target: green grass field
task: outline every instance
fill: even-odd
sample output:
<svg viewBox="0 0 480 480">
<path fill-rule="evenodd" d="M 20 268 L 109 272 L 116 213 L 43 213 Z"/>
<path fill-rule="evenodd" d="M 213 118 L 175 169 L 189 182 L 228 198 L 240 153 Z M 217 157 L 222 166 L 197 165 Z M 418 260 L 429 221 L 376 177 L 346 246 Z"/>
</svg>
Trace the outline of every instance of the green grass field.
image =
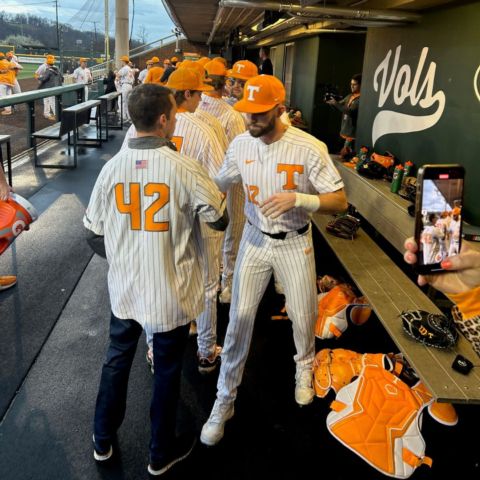
<svg viewBox="0 0 480 480">
<path fill-rule="evenodd" d="M 39 64 L 30 64 L 24 63 L 22 64 L 23 70 L 21 70 L 18 76 L 19 81 L 20 80 L 28 78 L 32 78 L 34 77 L 34 73 L 37 69 L 39 66 Z"/>
</svg>

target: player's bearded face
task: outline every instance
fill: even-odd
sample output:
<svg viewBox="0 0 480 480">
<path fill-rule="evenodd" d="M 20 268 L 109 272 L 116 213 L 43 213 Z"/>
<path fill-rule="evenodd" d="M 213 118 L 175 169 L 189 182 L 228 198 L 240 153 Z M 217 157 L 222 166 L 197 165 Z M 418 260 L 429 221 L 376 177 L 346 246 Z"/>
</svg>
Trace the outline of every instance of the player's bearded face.
<svg viewBox="0 0 480 480">
<path fill-rule="evenodd" d="M 275 107 L 269 111 L 264 113 L 254 114 L 247 114 L 248 129 L 253 138 L 257 138 L 266 135 L 274 130 L 275 128 L 277 116 L 277 107 Z"/>
</svg>

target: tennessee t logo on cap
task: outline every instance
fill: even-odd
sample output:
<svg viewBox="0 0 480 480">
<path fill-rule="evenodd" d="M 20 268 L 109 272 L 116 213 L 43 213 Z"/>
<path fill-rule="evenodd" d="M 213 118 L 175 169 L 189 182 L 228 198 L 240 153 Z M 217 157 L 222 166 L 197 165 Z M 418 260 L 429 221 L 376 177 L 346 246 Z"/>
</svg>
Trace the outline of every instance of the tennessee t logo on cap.
<svg viewBox="0 0 480 480">
<path fill-rule="evenodd" d="M 263 113 L 272 109 L 277 105 L 282 104 L 285 100 L 285 88 L 281 81 L 276 77 L 269 75 L 259 75 L 253 77 L 246 81 L 244 88 L 244 98 L 234 105 L 234 109 L 240 112 L 247 113 Z"/>
<path fill-rule="evenodd" d="M 261 88 L 260 86 L 250 85 L 249 84 L 247 88 L 249 92 L 248 99 L 247 97 L 248 101 L 255 101 L 254 92 L 259 92 Z"/>
</svg>

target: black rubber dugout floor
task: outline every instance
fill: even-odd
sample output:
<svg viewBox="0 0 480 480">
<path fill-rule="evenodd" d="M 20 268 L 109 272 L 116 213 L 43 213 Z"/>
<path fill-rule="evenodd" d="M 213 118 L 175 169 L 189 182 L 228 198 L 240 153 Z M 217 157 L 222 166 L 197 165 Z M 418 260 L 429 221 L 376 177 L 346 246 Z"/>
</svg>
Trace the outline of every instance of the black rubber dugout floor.
<svg viewBox="0 0 480 480">
<path fill-rule="evenodd" d="M 76 196 L 67 194 L 68 186 L 73 190 L 83 181 L 90 188 L 102 163 L 94 156 L 108 151 L 88 149 L 88 156 L 80 157 L 78 170 L 55 175 L 37 194 L 43 213 L 30 232 L 23 233 L 9 257 L 0 256 L 0 269 L 18 268 L 19 284 L 14 290 L 0 294 L 0 323 L 4 329 L 0 338 L 2 384 L 0 399 L 10 405 L 9 411 L 3 409 L 0 427 L 0 476 L 2 480 L 147 479 L 149 421 L 148 416 L 152 377 L 144 359 L 145 350 L 141 340 L 131 375 L 127 414 L 118 436 L 114 460 L 98 467 L 92 457 L 91 430 L 94 403 L 108 335 L 109 305 L 106 283 L 106 262 L 85 249 L 81 228 L 81 205 L 85 205 L 85 191 Z M 316 399 L 311 406 L 300 408 L 294 403 L 294 349 L 290 323 L 286 321 L 271 322 L 268 318 L 280 300 L 270 285 L 259 310 L 250 354 L 235 408 L 235 416 L 227 424 L 224 438 L 217 447 L 207 448 L 198 443 L 191 456 L 160 478 L 231 479 L 279 479 L 324 478 L 340 480 L 352 478 L 372 480 L 386 478 L 333 439 L 326 429 L 325 420 L 332 397 Z M 458 478 L 477 479 L 480 475 L 480 454 L 476 438 L 480 426 L 478 406 L 457 406 L 461 422 L 454 428 L 439 425 L 425 414 L 423 431 L 428 453 L 434 460 L 433 468 L 420 467 L 411 478 L 418 479 Z M 208 416 L 215 397 L 217 373 L 201 376 L 196 369 L 196 339 L 191 338 L 185 357 L 179 424 L 179 430 L 195 429 L 197 433 Z M 338 341 L 319 342 L 316 349 L 341 347 L 363 352 L 394 351 L 394 346 L 376 319 L 372 318 L 363 327 L 350 327 Z M 344 275 L 327 246 L 316 235 L 317 273 Z M 219 306 L 219 334 L 222 341 L 228 320 L 228 308 Z M 20 177 L 18 191 L 22 191 Z"/>
</svg>

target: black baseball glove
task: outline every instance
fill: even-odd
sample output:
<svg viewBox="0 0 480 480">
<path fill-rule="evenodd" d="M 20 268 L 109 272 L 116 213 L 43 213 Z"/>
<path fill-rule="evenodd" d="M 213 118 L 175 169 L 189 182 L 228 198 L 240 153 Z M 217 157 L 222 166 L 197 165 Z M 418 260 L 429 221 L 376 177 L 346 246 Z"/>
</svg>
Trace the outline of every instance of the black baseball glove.
<svg viewBox="0 0 480 480">
<path fill-rule="evenodd" d="M 353 216 L 352 215 L 346 214 L 337 217 L 333 220 L 327 224 L 326 228 L 327 232 L 334 235 L 338 237 L 353 240 L 360 226 L 360 220 Z"/>
<path fill-rule="evenodd" d="M 450 348 L 454 346 L 458 338 L 458 334 L 452 320 L 443 315 L 430 313 L 420 310 L 403 311 L 400 316 L 402 320 L 403 327 L 406 333 L 418 341 L 428 346 L 439 348 Z"/>
</svg>

